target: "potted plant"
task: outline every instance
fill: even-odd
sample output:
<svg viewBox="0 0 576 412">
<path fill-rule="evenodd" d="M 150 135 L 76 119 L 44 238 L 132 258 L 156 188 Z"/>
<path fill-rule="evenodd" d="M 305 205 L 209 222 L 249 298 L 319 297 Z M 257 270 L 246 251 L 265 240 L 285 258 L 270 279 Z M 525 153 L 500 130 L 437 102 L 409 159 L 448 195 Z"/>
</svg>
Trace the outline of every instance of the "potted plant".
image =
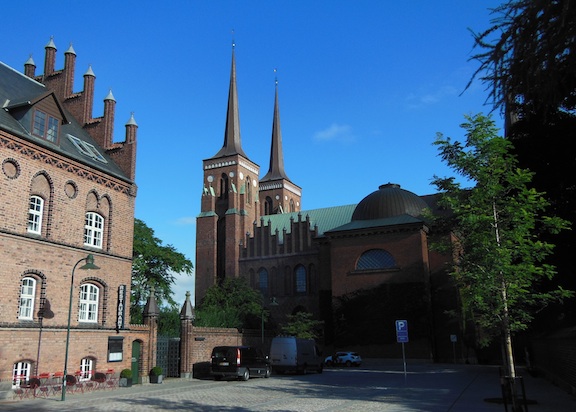
<svg viewBox="0 0 576 412">
<path fill-rule="evenodd" d="M 150 383 L 162 383 L 163 376 L 162 373 L 163 372 L 161 367 L 157 366 L 154 366 L 150 371 L 149 375 L 150 379 Z"/>
<path fill-rule="evenodd" d="M 120 374 L 119 386 L 122 387 L 131 387 L 132 385 L 132 370 L 130 369 L 123 369 Z"/>
</svg>

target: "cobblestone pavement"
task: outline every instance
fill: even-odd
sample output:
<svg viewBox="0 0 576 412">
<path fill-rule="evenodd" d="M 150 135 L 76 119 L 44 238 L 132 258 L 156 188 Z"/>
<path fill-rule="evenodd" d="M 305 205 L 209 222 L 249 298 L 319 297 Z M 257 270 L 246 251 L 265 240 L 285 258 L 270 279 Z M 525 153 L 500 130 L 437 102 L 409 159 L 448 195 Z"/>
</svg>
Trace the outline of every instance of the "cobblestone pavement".
<svg viewBox="0 0 576 412">
<path fill-rule="evenodd" d="M 505 411 L 504 405 L 495 401 L 501 396 L 497 368 L 491 367 L 467 365 L 409 364 L 405 375 L 402 365 L 380 363 L 366 365 L 359 368 L 326 369 L 323 374 L 274 376 L 270 379 L 256 378 L 245 382 L 190 379 L 167 379 L 160 385 L 136 385 L 130 388 L 120 388 L 81 394 L 68 394 L 64 403 L 58 397 L 0 401 L 0 411 L 73 411 L 77 412 L 118 411 L 292 411 L 381 411 L 474 412 Z M 525 382 L 528 398 L 535 401 L 529 407 L 530 412 L 567 412 L 576 410 L 576 399 L 543 379 L 526 377 Z"/>
</svg>

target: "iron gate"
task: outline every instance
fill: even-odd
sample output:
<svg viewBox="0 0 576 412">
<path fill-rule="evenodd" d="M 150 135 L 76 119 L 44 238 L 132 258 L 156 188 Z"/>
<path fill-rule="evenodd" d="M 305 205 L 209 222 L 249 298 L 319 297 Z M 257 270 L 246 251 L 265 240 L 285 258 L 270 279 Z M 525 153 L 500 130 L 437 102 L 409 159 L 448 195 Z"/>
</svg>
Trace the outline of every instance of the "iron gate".
<svg viewBox="0 0 576 412">
<path fill-rule="evenodd" d="M 168 337 L 158 337 L 157 344 L 157 354 L 156 365 L 161 367 L 163 369 L 165 377 L 180 377 L 180 338 Z"/>
</svg>

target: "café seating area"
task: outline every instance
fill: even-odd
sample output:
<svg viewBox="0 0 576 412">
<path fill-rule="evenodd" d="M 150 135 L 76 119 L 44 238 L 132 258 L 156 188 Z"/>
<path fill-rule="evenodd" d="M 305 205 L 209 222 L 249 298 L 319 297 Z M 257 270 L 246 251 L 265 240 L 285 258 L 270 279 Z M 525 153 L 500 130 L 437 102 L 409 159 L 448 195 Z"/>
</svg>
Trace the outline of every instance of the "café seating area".
<svg viewBox="0 0 576 412">
<path fill-rule="evenodd" d="M 13 377 L 13 395 L 14 399 L 38 398 L 39 397 L 47 398 L 51 396 L 61 396 L 62 392 L 64 379 L 65 379 L 66 394 L 81 394 L 87 392 L 99 390 L 113 390 L 118 388 L 118 379 L 114 369 L 109 369 L 105 371 L 87 372 L 77 371 L 73 374 L 69 374 L 65 377 L 63 372 L 45 373 L 30 377 L 17 375 Z"/>
</svg>

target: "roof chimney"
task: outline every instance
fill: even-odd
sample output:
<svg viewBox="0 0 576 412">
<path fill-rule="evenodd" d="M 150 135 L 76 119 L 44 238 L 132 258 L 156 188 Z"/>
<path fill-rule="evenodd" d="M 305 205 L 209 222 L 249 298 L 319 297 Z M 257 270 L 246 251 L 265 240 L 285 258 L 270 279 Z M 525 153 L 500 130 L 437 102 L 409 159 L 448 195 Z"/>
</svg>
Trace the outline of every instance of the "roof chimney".
<svg viewBox="0 0 576 412">
<path fill-rule="evenodd" d="M 45 53 L 44 76 L 48 76 L 54 73 L 55 67 L 56 52 L 57 50 L 52 37 L 51 36 L 49 43 L 45 47 Z"/>
</svg>

